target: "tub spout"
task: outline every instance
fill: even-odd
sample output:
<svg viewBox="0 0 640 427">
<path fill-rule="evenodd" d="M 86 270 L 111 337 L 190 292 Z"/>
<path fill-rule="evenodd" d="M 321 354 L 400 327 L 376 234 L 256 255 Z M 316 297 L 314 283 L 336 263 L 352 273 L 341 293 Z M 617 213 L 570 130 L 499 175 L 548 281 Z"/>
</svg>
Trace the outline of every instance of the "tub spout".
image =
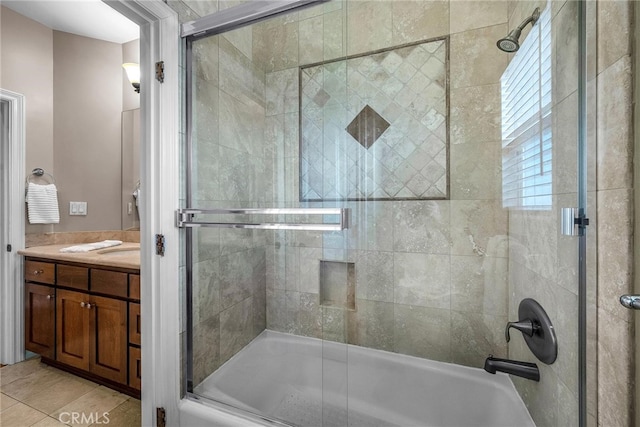
<svg viewBox="0 0 640 427">
<path fill-rule="evenodd" d="M 540 381 L 540 376 L 538 368 L 536 364 L 532 363 L 506 359 L 495 358 L 491 354 L 485 361 L 484 370 L 494 375 L 498 371 L 536 381 Z"/>
</svg>

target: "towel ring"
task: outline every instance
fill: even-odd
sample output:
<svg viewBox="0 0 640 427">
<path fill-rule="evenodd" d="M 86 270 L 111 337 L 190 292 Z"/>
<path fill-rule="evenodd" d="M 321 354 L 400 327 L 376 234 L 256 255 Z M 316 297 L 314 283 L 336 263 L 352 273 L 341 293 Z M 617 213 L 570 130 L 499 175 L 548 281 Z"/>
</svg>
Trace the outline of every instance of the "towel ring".
<svg viewBox="0 0 640 427">
<path fill-rule="evenodd" d="M 30 180 L 32 176 L 42 177 L 42 176 L 46 175 L 51 178 L 52 183 L 55 184 L 56 182 L 55 178 L 49 173 L 45 172 L 45 170 L 41 168 L 34 168 L 29 176 L 27 176 L 26 181 L 26 185 L 27 187 L 30 182 L 31 184 L 31 180 Z"/>
</svg>

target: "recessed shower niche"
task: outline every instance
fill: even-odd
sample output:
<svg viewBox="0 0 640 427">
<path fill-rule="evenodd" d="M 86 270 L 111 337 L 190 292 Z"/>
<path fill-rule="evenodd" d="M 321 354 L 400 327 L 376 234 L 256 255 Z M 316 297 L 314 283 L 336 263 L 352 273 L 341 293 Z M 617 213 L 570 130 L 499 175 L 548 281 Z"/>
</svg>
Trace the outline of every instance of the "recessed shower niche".
<svg viewBox="0 0 640 427">
<path fill-rule="evenodd" d="M 320 296 L 321 306 L 343 308 L 350 310 L 355 310 L 355 285 L 356 281 L 355 270 L 355 263 L 351 262 L 331 261 L 320 260 Z"/>
<path fill-rule="evenodd" d="M 448 39 L 444 38 L 402 46 L 300 68 L 300 201 L 431 199 L 448 199 L 448 153 Z"/>
</svg>

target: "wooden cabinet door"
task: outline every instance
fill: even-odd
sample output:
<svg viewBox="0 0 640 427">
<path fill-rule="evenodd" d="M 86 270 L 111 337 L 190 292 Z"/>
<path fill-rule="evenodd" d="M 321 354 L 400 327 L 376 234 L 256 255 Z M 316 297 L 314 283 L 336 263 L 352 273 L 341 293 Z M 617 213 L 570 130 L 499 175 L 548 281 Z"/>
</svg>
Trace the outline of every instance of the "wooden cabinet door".
<svg viewBox="0 0 640 427">
<path fill-rule="evenodd" d="M 89 330 L 89 317 L 90 311 L 87 307 L 89 300 L 89 295 L 77 292 L 57 289 L 56 315 L 57 319 L 57 336 L 56 357 L 58 361 L 85 370 L 89 370 L 89 339 L 90 335 Z"/>
<path fill-rule="evenodd" d="M 25 283 L 25 348 L 30 351 L 51 359 L 55 358 L 55 289 L 50 286 L 39 285 L 30 283 Z"/>
<path fill-rule="evenodd" d="M 127 332 L 127 302 L 103 297 L 91 296 L 91 326 L 90 371 L 105 378 L 122 383 L 127 385 L 127 355 L 128 351 Z"/>
</svg>

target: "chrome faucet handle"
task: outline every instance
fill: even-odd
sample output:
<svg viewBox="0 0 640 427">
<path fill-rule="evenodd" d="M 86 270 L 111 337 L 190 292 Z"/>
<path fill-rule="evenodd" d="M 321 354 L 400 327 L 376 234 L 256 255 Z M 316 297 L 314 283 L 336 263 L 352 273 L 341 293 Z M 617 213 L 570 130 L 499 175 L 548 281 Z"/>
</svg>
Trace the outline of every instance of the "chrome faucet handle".
<svg viewBox="0 0 640 427">
<path fill-rule="evenodd" d="M 510 340 L 510 331 L 509 333 L 510 328 L 514 328 L 518 330 L 524 334 L 529 336 L 533 336 L 535 332 L 539 329 L 540 326 L 535 324 L 532 320 L 528 319 L 524 319 L 517 322 L 508 322 L 505 331 L 505 337 L 507 342 L 511 341 Z"/>
</svg>

